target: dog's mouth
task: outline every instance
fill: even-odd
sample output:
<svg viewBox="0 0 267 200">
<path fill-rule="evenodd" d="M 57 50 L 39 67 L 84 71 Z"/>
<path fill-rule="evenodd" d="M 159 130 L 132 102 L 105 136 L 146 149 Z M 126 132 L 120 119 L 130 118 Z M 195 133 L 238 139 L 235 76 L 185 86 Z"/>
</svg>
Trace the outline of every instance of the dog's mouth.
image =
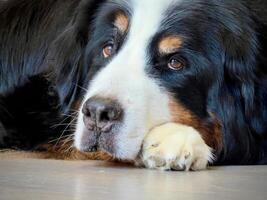
<svg viewBox="0 0 267 200">
<path fill-rule="evenodd" d="M 114 145 L 116 142 L 116 136 L 121 126 L 123 119 L 123 110 L 118 102 L 111 99 L 105 99 L 97 97 L 94 97 L 87 100 L 84 104 L 82 110 L 83 115 L 82 120 L 84 125 L 84 129 L 80 140 L 80 150 L 86 152 L 90 152 L 103 151 L 110 154 L 114 154 Z"/>
<path fill-rule="evenodd" d="M 113 156 L 115 153 L 115 149 L 116 151 L 114 144 L 116 144 L 115 131 L 116 128 L 114 128 L 107 132 L 105 132 L 98 130 L 96 131 L 87 129 L 82 135 L 81 141 L 80 148 L 79 150 L 85 152 L 95 152 L 102 151 L 109 154 Z"/>
</svg>

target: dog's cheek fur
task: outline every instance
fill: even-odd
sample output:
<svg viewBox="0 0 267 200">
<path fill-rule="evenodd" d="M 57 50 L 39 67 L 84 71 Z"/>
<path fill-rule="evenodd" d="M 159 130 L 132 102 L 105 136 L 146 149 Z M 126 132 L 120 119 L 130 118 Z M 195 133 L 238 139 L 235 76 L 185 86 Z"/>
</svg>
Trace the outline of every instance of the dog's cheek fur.
<svg viewBox="0 0 267 200">
<path fill-rule="evenodd" d="M 204 37 L 206 54 L 213 65 L 209 70 L 215 67 L 218 70 L 211 75 L 216 79 L 208 84 L 209 91 L 204 87 L 204 91 L 208 91 L 204 98 L 199 97 L 198 91 L 192 92 L 192 95 L 184 94 L 184 90 L 178 94 L 176 88 L 171 92 L 177 94 L 172 103 L 171 110 L 177 110 L 173 115 L 174 121 L 187 124 L 196 128 L 205 140 L 207 144 L 216 149 L 216 154 L 218 155 L 216 164 L 243 164 L 266 163 L 266 140 L 262 141 L 266 136 L 266 106 L 263 99 L 266 99 L 266 59 L 259 54 L 266 52 L 266 37 L 258 37 L 255 28 L 256 21 L 249 17 L 247 8 L 240 4 L 239 6 L 229 7 L 226 11 L 221 5 L 218 11 L 223 11 L 223 15 L 216 15 L 209 13 L 211 17 L 210 23 L 214 23 L 214 27 L 218 29 L 216 33 L 210 34 L 205 39 Z M 202 81 L 194 84 L 200 88 L 202 82 L 210 76 L 200 77 L 198 72 L 197 79 Z M 194 98 L 199 100 L 204 99 L 208 100 L 202 102 L 192 101 Z M 262 28 L 259 33 L 266 32 L 266 28 Z M 195 91 L 190 88 L 185 91 Z M 202 104 L 206 106 L 201 108 Z"/>
<path fill-rule="evenodd" d="M 188 109 L 180 103 L 175 99 L 171 97 L 170 99 L 169 106 L 171 113 L 173 123 L 174 122 L 179 123 L 190 126 L 198 130 L 207 145 L 211 147 L 216 155 L 219 155 L 223 147 L 222 134 L 222 127 L 221 122 L 217 119 L 215 115 L 211 114 L 210 115 L 209 117 L 205 119 L 201 119 L 194 114 Z"/>
<path fill-rule="evenodd" d="M 256 21 L 248 16 L 249 11 L 245 8 L 240 6 L 238 11 L 240 16 L 238 20 L 224 21 L 220 31 L 221 45 L 220 51 L 223 52 L 222 62 L 218 67 L 223 69 L 220 80 L 213 92 L 209 107 L 213 110 L 223 123 L 224 150 L 218 160 L 218 164 L 251 164 L 259 161 L 266 162 L 266 144 L 263 140 L 264 136 L 266 139 L 266 103 L 264 103 L 267 95 L 266 90 L 266 59 L 259 55 L 266 52 L 266 38 L 262 37 L 258 37 L 255 27 Z M 228 18 L 233 18 L 234 16 L 229 15 Z M 237 26 L 240 29 L 232 29 Z"/>
</svg>

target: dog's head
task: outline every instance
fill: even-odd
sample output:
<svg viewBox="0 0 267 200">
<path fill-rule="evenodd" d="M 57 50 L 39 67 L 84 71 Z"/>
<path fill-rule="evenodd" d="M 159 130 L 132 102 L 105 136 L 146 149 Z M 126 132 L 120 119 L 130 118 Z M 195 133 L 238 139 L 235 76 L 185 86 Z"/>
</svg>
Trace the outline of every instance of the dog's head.
<svg viewBox="0 0 267 200">
<path fill-rule="evenodd" d="M 235 49 L 228 49 L 229 45 L 238 47 L 240 41 L 229 33 L 233 32 L 243 34 L 243 32 L 230 26 L 231 14 L 227 14 L 227 8 L 221 12 L 214 10 L 217 5 L 207 4 L 203 1 L 161 0 L 137 0 L 123 1 L 111 0 L 101 5 L 93 21 L 91 36 L 86 48 L 85 65 L 90 67 L 89 79 L 91 80 L 79 114 L 75 135 L 75 146 L 80 150 L 85 151 L 102 150 L 111 154 L 116 158 L 131 160 L 135 158 L 140 150 L 144 137 L 154 127 L 164 123 L 173 121 L 196 126 L 201 126 L 198 119 L 204 120 L 211 116 L 208 108 L 212 98 L 217 95 L 215 88 L 219 85 L 226 73 L 230 74 L 235 68 L 225 68 L 224 64 L 230 60 L 229 56 L 236 55 Z M 224 21 L 224 15 L 228 15 L 228 21 Z M 243 50 L 242 54 L 246 54 L 248 50 Z M 246 36 L 251 34 L 248 29 Z"/>
</svg>

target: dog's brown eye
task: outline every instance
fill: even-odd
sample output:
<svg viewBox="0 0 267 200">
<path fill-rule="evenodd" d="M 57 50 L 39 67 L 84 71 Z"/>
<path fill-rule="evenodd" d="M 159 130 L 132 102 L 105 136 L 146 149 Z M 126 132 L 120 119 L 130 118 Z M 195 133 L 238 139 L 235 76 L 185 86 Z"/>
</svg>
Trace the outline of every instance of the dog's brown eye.
<svg viewBox="0 0 267 200">
<path fill-rule="evenodd" d="M 169 61 L 168 66 L 170 69 L 178 71 L 179 70 L 183 69 L 185 66 L 185 61 L 181 59 L 175 58 L 171 58 Z"/>
<path fill-rule="evenodd" d="M 108 58 L 108 57 L 112 56 L 113 52 L 114 46 L 113 44 L 110 44 L 106 45 L 103 49 L 103 54 L 104 58 Z"/>
</svg>

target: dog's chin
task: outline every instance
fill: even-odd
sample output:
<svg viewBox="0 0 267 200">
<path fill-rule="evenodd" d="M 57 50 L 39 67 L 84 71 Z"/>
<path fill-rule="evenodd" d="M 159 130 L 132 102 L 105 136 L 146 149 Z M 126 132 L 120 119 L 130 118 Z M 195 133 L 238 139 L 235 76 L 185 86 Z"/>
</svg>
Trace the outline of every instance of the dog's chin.
<svg viewBox="0 0 267 200">
<path fill-rule="evenodd" d="M 75 146 L 79 151 L 86 152 L 91 152 L 102 151 L 111 155 L 114 156 L 115 151 L 114 142 L 114 133 L 110 132 L 111 133 L 102 133 L 94 131 L 86 130 L 85 130 L 81 133 L 83 134 L 76 134 L 80 136 L 78 137 L 76 137 L 75 140 Z"/>
</svg>

